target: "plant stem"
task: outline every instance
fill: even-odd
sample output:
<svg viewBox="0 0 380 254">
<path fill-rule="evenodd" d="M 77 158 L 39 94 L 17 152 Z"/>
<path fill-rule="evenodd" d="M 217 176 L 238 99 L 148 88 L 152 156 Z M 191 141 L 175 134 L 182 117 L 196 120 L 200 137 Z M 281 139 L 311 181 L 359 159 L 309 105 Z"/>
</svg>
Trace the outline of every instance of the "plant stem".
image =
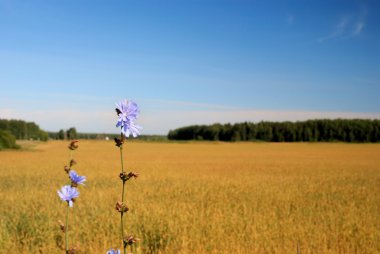
<svg viewBox="0 0 380 254">
<path fill-rule="evenodd" d="M 124 222 L 123 218 L 124 212 L 121 212 L 121 236 L 124 250 L 124 254 L 126 254 L 126 246 L 124 244 Z M 120 149 L 121 167 L 121 173 L 124 173 L 123 155 L 123 145 L 120 145 Z M 124 201 L 125 185 L 125 181 L 123 181 L 122 192 L 122 202 L 124 205 Z"/>
<path fill-rule="evenodd" d="M 66 214 L 66 218 L 65 233 L 65 240 L 66 254 L 70 253 L 69 252 L 68 249 L 68 229 L 69 213 L 69 203 L 67 206 Z"/>
</svg>

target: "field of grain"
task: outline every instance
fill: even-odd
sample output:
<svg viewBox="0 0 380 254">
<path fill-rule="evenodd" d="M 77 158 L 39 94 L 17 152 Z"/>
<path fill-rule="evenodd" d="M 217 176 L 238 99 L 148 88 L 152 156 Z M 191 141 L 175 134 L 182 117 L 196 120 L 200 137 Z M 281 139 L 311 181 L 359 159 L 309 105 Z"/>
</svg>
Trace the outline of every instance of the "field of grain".
<svg viewBox="0 0 380 254">
<path fill-rule="evenodd" d="M 296 253 L 298 244 L 301 253 L 380 253 L 380 144 L 250 143 L 158 143 L 132 142 L 126 144 L 124 151 L 126 168 L 140 173 L 140 177 L 127 182 L 127 203 L 131 210 L 126 214 L 126 228 L 128 233 L 133 233 L 141 239 L 136 253 Z M 0 151 L 0 253 L 65 253 L 55 246 L 63 236 L 56 222 L 65 218 L 65 204 L 59 200 L 56 192 L 68 179 L 62 167 L 68 163 L 69 153 L 66 142 L 52 141 L 17 151 Z M 72 229 L 69 239 L 81 247 L 80 253 L 104 253 L 111 247 L 119 247 L 120 216 L 113 207 L 120 198 L 121 184 L 118 175 L 120 171 L 119 150 L 111 141 L 80 141 L 80 147 L 73 156 L 79 162 L 74 168 L 81 174 L 87 176 L 88 180 L 70 214 Z"/>
</svg>

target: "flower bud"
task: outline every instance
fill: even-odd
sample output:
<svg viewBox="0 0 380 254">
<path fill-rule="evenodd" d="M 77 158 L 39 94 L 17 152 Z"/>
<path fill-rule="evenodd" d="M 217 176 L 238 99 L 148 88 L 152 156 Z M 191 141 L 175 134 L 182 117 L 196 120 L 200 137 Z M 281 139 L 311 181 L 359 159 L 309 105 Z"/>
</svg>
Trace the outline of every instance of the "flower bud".
<svg viewBox="0 0 380 254">
<path fill-rule="evenodd" d="M 136 178 L 140 175 L 138 173 L 130 172 L 128 174 L 125 172 L 123 172 L 119 174 L 120 179 L 124 182 L 128 180 L 133 177 Z"/>
<path fill-rule="evenodd" d="M 132 235 L 130 235 L 128 236 L 123 239 L 124 247 L 128 246 L 126 245 L 131 245 L 135 243 L 141 239 L 136 238 Z"/>
<path fill-rule="evenodd" d="M 71 159 L 70 162 L 70 167 L 71 167 L 77 164 L 77 162 L 73 159 Z"/>
<path fill-rule="evenodd" d="M 115 209 L 119 212 L 123 213 L 129 211 L 129 209 L 126 204 L 120 201 L 119 200 L 116 204 Z"/>
<path fill-rule="evenodd" d="M 123 145 L 124 141 L 124 139 L 122 138 L 118 139 L 120 138 L 114 138 L 115 144 L 117 147 L 121 147 Z"/>
<path fill-rule="evenodd" d="M 69 173 L 71 169 L 70 167 L 66 166 L 64 166 L 64 169 L 66 173 Z"/>
<path fill-rule="evenodd" d="M 67 147 L 71 150 L 75 150 L 80 146 L 77 145 L 78 141 L 79 140 L 75 140 L 71 141 L 69 146 Z"/>
</svg>

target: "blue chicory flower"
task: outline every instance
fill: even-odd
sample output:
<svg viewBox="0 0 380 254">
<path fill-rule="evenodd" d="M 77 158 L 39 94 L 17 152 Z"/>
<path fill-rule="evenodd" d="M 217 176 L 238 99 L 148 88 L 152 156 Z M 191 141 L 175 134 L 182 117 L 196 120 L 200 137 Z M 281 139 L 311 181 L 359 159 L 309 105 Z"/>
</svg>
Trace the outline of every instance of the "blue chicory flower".
<svg viewBox="0 0 380 254">
<path fill-rule="evenodd" d="M 137 119 L 139 111 L 136 103 L 132 101 L 128 100 L 123 100 L 116 104 L 117 107 L 116 110 L 118 114 L 118 120 L 116 126 L 117 127 L 121 127 L 121 129 L 122 133 L 128 138 L 131 134 L 133 137 L 137 137 L 140 133 L 139 130 L 142 128 L 133 122 Z"/>
<path fill-rule="evenodd" d="M 129 122 L 131 123 L 125 125 L 122 129 L 122 133 L 128 138 L 131 134 L 135 139 L 139 134 L 140 136 L 140 131 L 138 131 L 142 128 L 140 126 L 136 125 L 132 122 Z"/>
<path fill-rule="evenodd" d="M 106 254 L 120 254 L 120 250 L 116 250 L 113 249 L 109 250 L 108 250 Z"/>
<path fill-rule="evenodd" d="M 116 103 L 117 109 L 119 112 L 119 117 L 123 117 L 122 118 L 124 122 L 127 119 L 131 121 L 133 121 L 137 119 L 139 111 L 138 108 L 137 104 L 134 102 L 133 101 L 124 99 L 125 100 L 118 102 L 120 103 Z M 120 118 L 119 119 L 120 122 Z"/>
<path fill-rule="evenodd" d="M 69 172 L 69 176 L 71 180 L 75 185 L 80 184 L 84 185 L 85 180 L 86 182 L 86 178 L 85 176 L 81 176 L 77 174 L 74 170 L 72 170 Z"/>
<path fill-rule="evenodd" d="M 79 193 L 77 189 L 68 185 L 66 185 L 62 187 L 60 191 L 58 190 L 57 192 L 62 201 L 64 201 L 68 202 L 69 206 L 72 207 L 73 207 L 73 199 L 78 197 L 79 195 Z"/>
</svg>

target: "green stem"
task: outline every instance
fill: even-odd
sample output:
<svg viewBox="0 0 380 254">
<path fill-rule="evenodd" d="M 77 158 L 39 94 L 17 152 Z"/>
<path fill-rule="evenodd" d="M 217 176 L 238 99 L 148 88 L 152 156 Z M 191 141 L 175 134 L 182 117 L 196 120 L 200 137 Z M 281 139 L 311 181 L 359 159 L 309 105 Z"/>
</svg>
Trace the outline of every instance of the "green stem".
<svg viewBox="0 0 380 254">
<path fill-rule="evenodd" d="M 123 154 L 122 150 L 123 148 L 121 144 L 120 149 L 121 166 L 122 170 L 121 171 L 123 174 L 124 170 L 123 158 Z"/>
<path fill-rule="evenodd" d="M 66 254 L 68 254 L 69 253 L 68 248 L 68 230 L 69 214 L 69 203 L 67 206 L 66 214 L 66 218 L 65 233 L 65 240 Z"/>
<path fill-rule="evenodd" d="M 126 248 L 124 244 L 124 222 L 123 217 L 124 213 L 122 211 L 121 213 L 121 236 L 123 244 L 124 252 L 124 254 L 126 254 Z M 121 173 L 124 173 L 123 155 L 123 145 L 121 145 L 120 148 L 121 167 Z M 123 181 L 122 192 L 122 202 L 124 205 L 124 201 L 125 185 L 125 181 Z"/>
</svg>

